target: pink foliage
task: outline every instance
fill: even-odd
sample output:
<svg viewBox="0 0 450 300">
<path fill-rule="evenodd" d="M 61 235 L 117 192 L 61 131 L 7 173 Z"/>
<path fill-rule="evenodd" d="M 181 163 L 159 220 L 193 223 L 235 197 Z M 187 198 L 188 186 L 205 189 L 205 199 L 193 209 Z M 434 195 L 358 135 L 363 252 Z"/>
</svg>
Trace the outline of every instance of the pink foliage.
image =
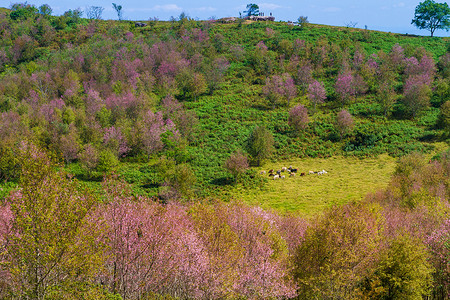
<svg viewBox="0 0 450 300">
<path fill-rule="evenodd" d="M 127 142 L 126 139 L 122 134 L 121 129 L 113 126 L 112 127 L 106 128 L 104 130 L 103 140 L 103 144 L 108 148 L 109 148 L 114 152 L 112 153 L 116 153 L 118 157 L 122 157 L 126 155 L 126 153 L 131 149 L 127 146 Z"/>
<path fill-rule="evenodd" d="M 430 249 L 433 256 L 432 260 L 434 265 L 436 269 L 436 276 L 440 284 L 442 284 L 443 294 L 444 297 L 450 298 L 450 219 L 447 219 L 442 225 L 428 236 L 426 240 L 426 243 Z"/>
<path fill-rule="evenodd" d="M 101 110 L 101 109 L 105 104 L 104 100 L 100 97 L 100 93 L 97 91 L 93 89 L 89 89 L 87 92 L 86 101 L 85 99 L 86 107 L 86 111 L 88 116 L 93 117 L 95 116 L 97 112 Z"/>
<path fill-rule="evenodd" d="M 0 205 L 0 287 L 8 284 L 11 275 L 9 270 L 6 267 L 8 263 L 7 248 L 10 242 L 10 238 L 12 237 L 13 232 L 13 228 L 14 216 L 9 203 L 4 205 Z"/>
<path fill-rule="evenodd" d="M 394 45 L 389 55 L 389 58 L 391 65 L 392 63 L 392 67 L 396 68 L 403 67 L 404 63 L 405 56 L 404 54 L 404 50 L 399 44 L 395 44 L 397 45 Z"/>
<path fill-rule="evenodd" d="M 352 115 L 347 111 L 343 110 L 338 113 L 338 114 L 336 118 L 336 126 L 341 135 L 342 136 L 347 133 L 348 133 L 353 129 L 354 123 Z"/>
<path fill-rule="evenodd" d="M 308 125 L 309 121 L 307 108 L 302 105 L 298 105 L 294 107 L 289 111 L 289 116 L 288 121 L 289 125 L 299 132 L 306 129 Z"/>
<path fill-rule="evenodd" d="M 286 261 L 281 258 L 284 254 L 275 252 L 280 250 L 271 238 L 278 231 L 276 227 L 273 215 L 267 213 L 258 208 L 236 205 L 229 208 L 227 217 L 229 226 L 235 231 L 241 242 L 241 246 L 244 250 L 242 261 L 238 264 L 239 280 L 232 286 L 239 294 L 251 299 L 281 297 L 287 297 L 295 295 L 295 288 L 283 279 L 287 276 L 285 265 Z"/>
<path fill-rule="evenodd" d="M 308 87 L 308 98 L 314 105 L 315 108 L 317 104 L 323 103 L 326 98 L 326 91 L 324 87 L 323 82 L 321 82 L 314 80 Z"/>
<path fill-rule="evenodd" d="M 265 52 L 269 49 L 268 48 L 263 41 L 260 41 L 256 46 L 256 48 L 263 52 Z"/>
<path fill-rule="evenodd" d="M 282 76 L 274 75 L 271 77 L 266 79 L 266 83 L 262 90 L 264 95 L 268 98 L 274 106 L 281 98 L 286 99 L 288 104 L 297 94 L 297 89 L 292 78 L 289 74 L 285 73 Z"/>
<path fill-rule="evenodd" d="M 162 134 L 169 131 L 172 132 L 175 137 L 178 136 L 178 132 L 174 123 L 168 118 L 165 122 L 163 118 L 162 112 L 158 112 L 154 113 L 152 111 L 148 111 L 143 120 L 141 131 L 141 139 L 144 150 L 147 154 L 152 154 L 162 150 L 164 146 L 161 137 Z"/>
<path fill-rule="evenodd" d="M 188 216 L 183 208 L 172 205 L 164 207 L 154 202 L 142 199 L 137 202 L 132 199 L 122 195 L 122 190 L 116 184 L 108 196 L 109 203 L 102 211 L 103 217 L 109 229 L 105 237 L 105 241 L 110 247 L 109 259 L 106 263 L 106 272 L 102 274 L 100 280 L 110 287 L 111 291 L 118 292 L 125 298 L 137 298 L 145 292 L 153 292 L 186 298 L 202 298 L 203 294 L 202 290 L 208 266 L 208 260 L 205 254 L 201 241 L 194 232 Z"/>
<path fill-rule="evenodd" d="M 335 89 L 338 96 L 340 100 L 344 103 L 348 102 L 350 100 L 355 98 L 358 94 L 362 94 L 366 92 L 367 87 L 362 77 L 358 75 L 355 76 L 348 72 L 347 73 L 339 74 L 336 81 Z"/>
</svg>

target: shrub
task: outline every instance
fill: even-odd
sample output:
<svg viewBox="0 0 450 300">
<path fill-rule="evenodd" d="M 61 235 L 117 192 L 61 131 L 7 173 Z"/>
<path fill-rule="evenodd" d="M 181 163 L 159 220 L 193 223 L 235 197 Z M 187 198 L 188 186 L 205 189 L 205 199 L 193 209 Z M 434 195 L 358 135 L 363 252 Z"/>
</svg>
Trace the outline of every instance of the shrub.
<svg viewBox="0 0 450 300">
<path fill-rule="evenodd" d="M 225 164 L 225 168 L 234 176 L 236 181 L 238 180 L 239 175 L 243 173 L 249 166 L 247 156 L 240 151 L 238 151 L 230 155 L 230 157 L 226 160 Z"/>
<path fill-rule="evenodd" d="M 298 105 L 294 107 L 289 111 L 289 116 L 288 121 L 289 125 L 294 128 L 297 134 L 306 129 L 308 125 L 309 121 L 307 110 L 308 109 L 304 106 L 302 105 Z"/>
<path fill-rule="evenodd" d="M 247 142 L 247 146 L 248 152 L 252 157 L 256 166 L 260 166 L 263 160 L 269 157 L 272 153 L 274 149 L 273 147 L 274 143 L 273 135 L 269 130 L 262 126 L 256 126 L 251 133 L 249 137 Z"/>
<path fill-rule="evenodd" d="M 349 133 L 353 130 L 354 124 L 353 118 L 351 114 L 347 111 L 343 110 L 338 113 L 338 114 L 336 118 L 336 128 L 340 134 L 341 138 L 345 135 Z"/>
</svg>

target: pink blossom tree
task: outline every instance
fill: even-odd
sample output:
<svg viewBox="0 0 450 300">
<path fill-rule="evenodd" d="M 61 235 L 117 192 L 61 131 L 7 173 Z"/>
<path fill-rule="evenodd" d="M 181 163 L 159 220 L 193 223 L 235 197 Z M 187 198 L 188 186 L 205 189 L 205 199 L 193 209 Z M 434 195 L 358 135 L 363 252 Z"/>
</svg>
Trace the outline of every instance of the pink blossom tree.
<svg viewBox="0 0 450 300">
<path fill-rule="evenodd" d="M 301 105 L 296 105 L 298 106 L 293 107 L 289 112 L 288 122 L 290 126 L 292 126 L 295 130 L 297 134 L 299 134 L 307 128 L 309 121 L 307 108 L 305 106 Z"/>
<path fill-rule="evenodd" d="M 290 101 L 297 95 L 297 91 L 296 87 L 292 78 L 289 74 L 285 73 L 281 76 L 275 75 L 271 77 L 266 79 L 266 83 L 262 90 L 264 94 L 269 101 L 273 108 L 283 100 L 289 105 Z"/>
<path fill-rule="evenodd" d="M 239 175 L 246 171 L 248 169 L 249 165 L 247 156 L 241 151 L 238 151 L 234 153 L 225 161 L 225 167 L 234 177 L 236 182 L 238 181 Z"/>
<path fill-rule="evenodd" d="M 324 87 L 323 82 L 321 82 L 314 80 L 308 87 L 308 97 L 312 104 L 313 102 L 314 109 L 313 111 L 315 114 L 316 110 L 316 105 L 319 104 L 323 103 L 326 98 L 326 91 Z"/>
<path fill-rule="evenodd" d="M 349 133 L 353 130 L 354 124 L 353 118 L 351 114 L 347 111 L 343 110 L 338 113 L 338 114 L 336 118 L 336 128 L 340 134 L 341 138 L 345 135 Z"/>
</svg>

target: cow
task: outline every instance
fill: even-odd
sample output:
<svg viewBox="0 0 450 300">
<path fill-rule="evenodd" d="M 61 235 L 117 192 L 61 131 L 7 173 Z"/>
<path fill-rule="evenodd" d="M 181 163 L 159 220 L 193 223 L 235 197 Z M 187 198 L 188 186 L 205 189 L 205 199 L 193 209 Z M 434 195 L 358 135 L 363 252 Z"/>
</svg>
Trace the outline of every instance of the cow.
<svg viewBox="0 0 450 300">
<path fill-rule="evenodd" d="M 306 175 L 303 171 L 300 175 L 301 176 L 305 176 Z"/>
<path fill-rule="evenodd" d="M 286 167 L 282 167 L 281 170 L 281 172 L 283 172 L 287 171 L 287 168 Z"/>
<path fill-rule="evenodd" d="M 266 171 L 261 171 L 260 173 L 261 175 L 266 174 Z"/>
<path fill-rule="evenodd" d="M 276 172 L 279 176 L 281 174 L 281 170 L 277 170 Z"/>
<path fill-rule="evenodd" d="M 273 179 L 275 180 L 280 178 L 280 176 L 278 175 L 274 175 Z"/>
<path fill-rule="evenodd" d="M 297 174 L 293 173 L 289 173 L 291 174 L 288 176 L 293 177 Z"/>
<path fill-rule="evenodd" d="M 313 171 L 309 171 L 309 175 L 315 174 L 315 172 Z"/>
<path fill-rule="evenodd" d="M 285 175 L 283 175 L 279 177 L 282 179 L 285 179 Z"/>
</svg>

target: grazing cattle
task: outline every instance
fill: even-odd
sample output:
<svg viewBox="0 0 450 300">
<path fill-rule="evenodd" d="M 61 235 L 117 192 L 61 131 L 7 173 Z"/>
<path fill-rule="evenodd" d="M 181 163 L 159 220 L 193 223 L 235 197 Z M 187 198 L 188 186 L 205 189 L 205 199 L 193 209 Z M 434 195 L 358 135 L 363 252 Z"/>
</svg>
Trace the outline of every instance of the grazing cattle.
<svg viewBox="0 0 450 300">
<path fill-rule="evenodd" d="M 303 171 L 300 175 L 301 176 L 305 176 L 306 175 Z"/>
<path fill-rule="evenodd" d="M 275 175 L 273 173 L 269 173 L 268 177 L 269 176 L 270 177 Z"/>
<path fill-rule="evenodd" d="M 260 173 L 261 175 L 266 174 L 266 171 L 261 171 Z"/>
<path fill-rule="evenodd" d="M 279 177 L 282 179 L 285 179 L 285 175 L 283 175 Z"/>
<path fill-rule="evenodd" d="M 281 170 L 277 170 L 276 172 L 279 176 L 281 174 Z"/>
<path fill-rule="evenodd" d="M 316 174 L 321 175 L 326 174 L 328 173 L 324 170 L 320 171 Z"/>
<path fill-rule="evenodd" d="M 297 168 L 292 168 L 291 171 L 292 172 L 296 173 L 298 170 Z"/>
<path fill-rule="evenodd" d="M 295 173 L 289 173 L 291 174 L 288 176 L 293 177 L 295 176 Z"/>
<path fill-rule="evenodd" d="M 273 179 L 275 180 L 280 178 L 280 176 L 278 175 L 274 175 Z"/>
<path fill-rule="evenodd" d="M 281 170 L 281 172 L 283 172 L 287 171 L 287 168 L 286 167 L 282 167 Z"/>
<path fill-rule="evenodd" d="M 316 173 L 313 171 L 309 171 L 310 176 L 311 175 Z"/>
<path fill-rule="evenodd" d="M 267 172 L 272 173 L 275 171 L 272 169 Z"/>
</svg>

